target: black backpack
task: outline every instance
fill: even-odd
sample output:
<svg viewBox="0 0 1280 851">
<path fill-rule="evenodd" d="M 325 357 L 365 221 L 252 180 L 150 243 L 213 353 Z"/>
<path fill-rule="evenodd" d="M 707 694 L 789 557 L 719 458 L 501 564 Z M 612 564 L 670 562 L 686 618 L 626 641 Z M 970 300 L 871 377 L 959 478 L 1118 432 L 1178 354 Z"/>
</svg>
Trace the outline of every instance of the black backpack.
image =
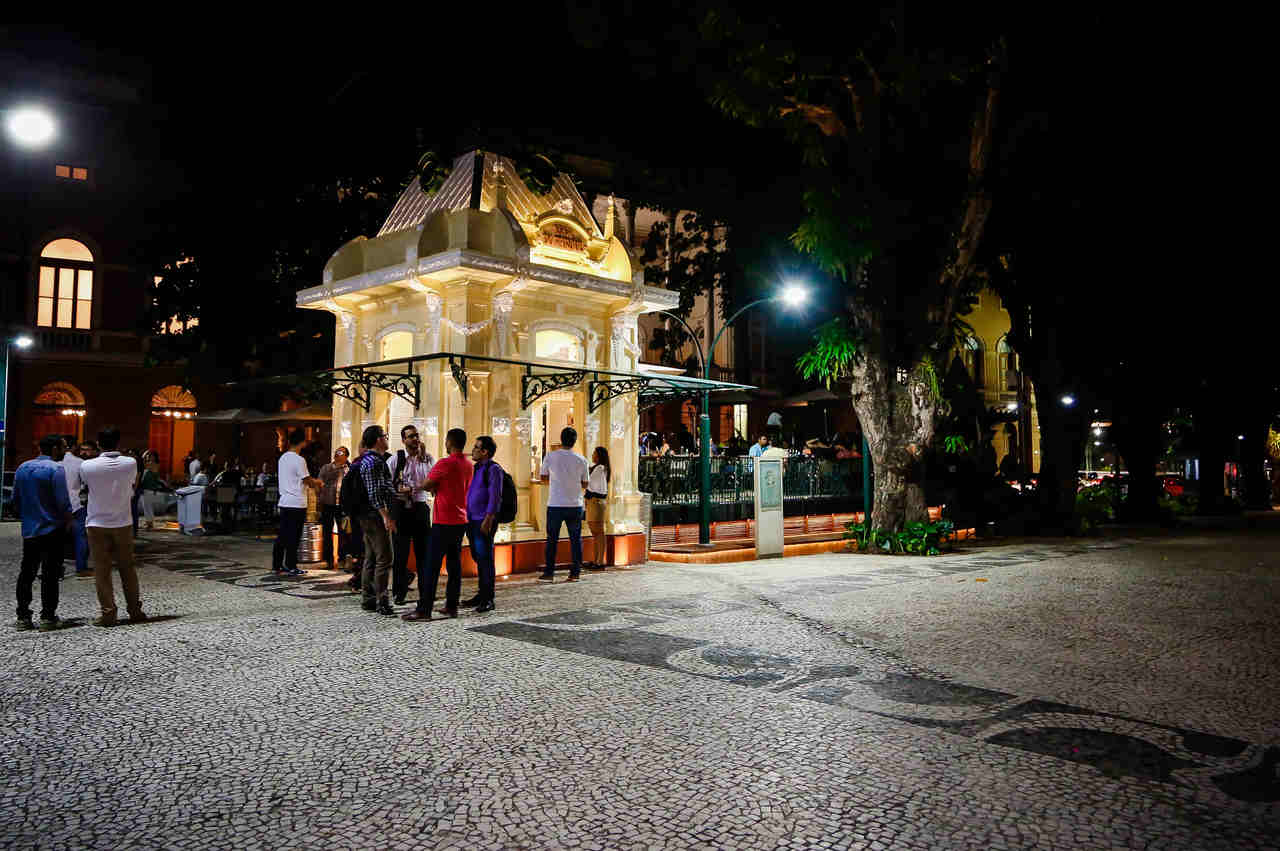
<svg viewBox="0 0 1280 851">
<path fill-rule="evenodd" d="M 518 498 L 515 484 L 510 474 L 502 469 L 502 492 L 500 505 L 497 517 L 498 523 L 509 523 L 515 520 L 517 514 Z"/>
<path fill-rule="evenodd" d="M 366 488 L 359 471 L 362 458 L 355 463 L 351 465 L 343 479 L 339 499 L 339 505 L 344 515 L 353 518 L 357 518 L 366 513 L 370 505 Z"/>
</svg>

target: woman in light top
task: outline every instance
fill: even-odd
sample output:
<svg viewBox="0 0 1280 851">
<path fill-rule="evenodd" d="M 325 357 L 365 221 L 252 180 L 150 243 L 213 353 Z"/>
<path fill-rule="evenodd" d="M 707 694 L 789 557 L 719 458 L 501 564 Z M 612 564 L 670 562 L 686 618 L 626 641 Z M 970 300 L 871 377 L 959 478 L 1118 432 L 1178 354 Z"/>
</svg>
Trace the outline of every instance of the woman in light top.
<svg viewBox="0 0 1280 851">
<path fill-rule="evenodd" d="M 608 450 L 601 445 L 593 450 L 588 478 L 589 484 L 585 494 L 585 509 L 587 523 L 591 534 L 593 546 L 593 559 L 584 565 L 587 570 L 605 570 L 607 559 L 607 541 L 605 533 L 606 510 L 611 472 L 610 460 Z"/>
</svg>

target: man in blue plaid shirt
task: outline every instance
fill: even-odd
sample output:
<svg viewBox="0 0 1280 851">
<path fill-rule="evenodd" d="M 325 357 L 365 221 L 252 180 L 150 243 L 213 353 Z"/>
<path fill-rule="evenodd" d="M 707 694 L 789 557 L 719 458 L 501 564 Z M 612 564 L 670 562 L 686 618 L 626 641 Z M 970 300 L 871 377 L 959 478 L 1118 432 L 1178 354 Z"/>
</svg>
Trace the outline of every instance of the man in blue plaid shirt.
<svg viewBox="0 0 1280 851">
<path fill-rule="evenodd" d="M 368 451 L 359 459 L 357 469 L 367 494 L 367 507 L 358 520 L 363 534 L 365 553 L 362 576 L 363 609 L 387 616 L 396 616 L 387 594 L 392 563 L 392 547 L 390 535 L 397 529 L 390 513 L 394 492 L 390 471 L 385 461 L 388 444 L 387 435 L 380 425 L 371 425 L 364 430 L 361 443 Z"/>
</svg>

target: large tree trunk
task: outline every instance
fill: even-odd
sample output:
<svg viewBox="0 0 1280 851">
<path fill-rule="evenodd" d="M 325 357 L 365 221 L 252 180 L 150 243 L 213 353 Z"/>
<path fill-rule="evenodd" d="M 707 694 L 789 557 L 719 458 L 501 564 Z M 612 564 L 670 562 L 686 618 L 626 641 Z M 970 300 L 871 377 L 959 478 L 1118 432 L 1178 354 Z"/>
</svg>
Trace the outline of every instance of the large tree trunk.
<svg viewBox="0 0 1280 851">
<path fill-rule="evenodd" d="M 1158 411 L 1144 407 L 1140 400 L 1124 422 L 1117 422 L 1113 429 L 1113 436 L 1128 473 L 1128 493 L 1120 509 L 1123 518 L 1132 521 L 1147 521 L 1156 519 L 1159 515 L 1159 500 L 1161 489 L 1155 471 L 1160 440 L 1159 431 L 1162 424 Z"/>
<path fill-rule="evenodd" d="M 898 382 L 897 371 L 878 359 L 866 357 L 854 368 L 852 382 L 853 403 L 864 432 L 873 463 L 874 483 L 874 500 L 870 525 L 872 529 L 898 533 L 910 522 L 927 522 L 928 518 L 924 486 L 924 455 L 932 443 L 941 401 L 919 377 L 919 369 L 913 369 L 905 383 Z"/>
<path fill-rule="evenodd" d="M 1240 469 L 1243 480 L 1243 499 L 1246 507 L 1257 509 L 1269 509 L 1271 505 L 1271 488 L 1264 467 L 1267 455 L 1267 444 L 1269 433 L 1270 418 L 1264 413 L 1260 416 L 1250 417 L 1243 433 L 1245 438 L 1241 446 L 1242 455 Z"/>
</svg>

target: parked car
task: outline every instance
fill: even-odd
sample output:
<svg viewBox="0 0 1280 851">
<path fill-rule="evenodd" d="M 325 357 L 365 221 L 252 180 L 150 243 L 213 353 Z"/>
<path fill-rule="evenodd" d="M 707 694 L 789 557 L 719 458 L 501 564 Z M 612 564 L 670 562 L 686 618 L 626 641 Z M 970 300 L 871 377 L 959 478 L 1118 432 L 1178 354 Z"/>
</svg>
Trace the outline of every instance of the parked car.
<svg viewBox="0 0 1280 851">
<path fill-rule="evenodd" d="M 1160 477 L 1162 490 L 1170 497 L 1182 497 L 1187 490 L 1187 483 L 1184 477 L 1180 475 L 1164 475 Z"/>
</svg>

